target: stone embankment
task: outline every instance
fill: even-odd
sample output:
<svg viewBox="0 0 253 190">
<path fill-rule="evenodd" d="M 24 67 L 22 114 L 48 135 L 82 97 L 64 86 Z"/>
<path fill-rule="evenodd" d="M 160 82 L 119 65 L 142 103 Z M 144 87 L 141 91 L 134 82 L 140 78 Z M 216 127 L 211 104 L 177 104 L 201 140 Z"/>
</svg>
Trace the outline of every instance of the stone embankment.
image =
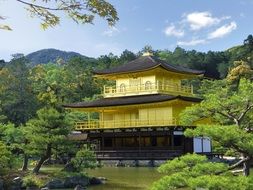
<svg viewBox="0 0 253 190">
<path fill-rule="evenodd" d="M 0 179 L 0 190 L 42 190 L 61 189 L 67 189 L 65 188 L 71 189 L 71 188 L 75 190 L 83 190 L 87 188 L 88 186 L 93 185 L 97 185 L 105 183 L 106 179 L 102 177 L 91 177 L 83 176 L 79 175 L 81 176 L 74 176 L 68 177 L 61 179 L 53 179 L 48 182 L 43 186 L 42 187 L 32 186 L 25 186 L 21 177 L 16 177 L 6 184 L 4 180 Z"/>
</svg>

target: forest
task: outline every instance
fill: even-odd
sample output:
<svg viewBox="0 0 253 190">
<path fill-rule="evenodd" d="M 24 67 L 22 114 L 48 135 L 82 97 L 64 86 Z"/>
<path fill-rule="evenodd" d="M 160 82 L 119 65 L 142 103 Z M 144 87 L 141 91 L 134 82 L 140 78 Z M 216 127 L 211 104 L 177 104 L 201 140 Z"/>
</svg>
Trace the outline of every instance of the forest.
<svg viewBox="0 0 253 190">
<path fill-rule="evenodd" d="M 59 58 L 48 63 L 36 62 L 36 58 L 29 62 L 29 57 L 19 54 L 14 54 L 10 62 L 0 61 L 0 145 L 1 149 L 0 156 L 0 172 L 4 173 L 12 169 L 14 169 L 22 163 L 22 170 L 26 171 L 31 161 L 37 160 L 33 167 L 33 173 L 38 174 L 45 161 L 52 157 L 62 163 L 67 163 L 64 159 L 76 155 L 87 155 L 91 158 L 91 162 L 85 163 L 85 167 L 95 167 L 94 156 L 86 147 L 79 151 L 76 144 L 66 137 L 73 131 L 74 122 L 86 117 L 86 115 L 79 113 L 69 112 L 63 109 L 62 104 L 84 101 L 88 101 L 100 97 L 103 85 L 110 82 L 94 78 L 93 71 L 112 67 L 129 62 L 147 51 L 152 51 L 155 56 L 172 64 L 199 70 L 205 70 L 204 79 L 221 81 L 231 75 L 231 71 L 237 72 L 234 70 L 239 65 L 246 65 L 250 71 L 253 66 L 253 36 L 249 35 L 242 43 L 242 44 L 224 51 L 216 52 L 212 51 L 204 52 L 200 52 L 193 50 L 189 51 L 177 46 L 174 51 L 164 50 L 155 50 L 149 45 L 146 46 L 136 54 L 128 50 L 123 51 L 119 56 L 111 54 L 103 55 L 95 59 L 77 55 L 67 59 Z M 81 168 L 78 157 L 74 157 L 77 159 L 70 163 Z M 205 97 L 205 93 L 199 91 L 199 96 Z M 204 162 L 204 158 L 197 161 Z M 213 89 L 217 87 L 217 84 L 212 87 Z M 192 131 L 187 133 L 193 135 Z"/>
</svg>

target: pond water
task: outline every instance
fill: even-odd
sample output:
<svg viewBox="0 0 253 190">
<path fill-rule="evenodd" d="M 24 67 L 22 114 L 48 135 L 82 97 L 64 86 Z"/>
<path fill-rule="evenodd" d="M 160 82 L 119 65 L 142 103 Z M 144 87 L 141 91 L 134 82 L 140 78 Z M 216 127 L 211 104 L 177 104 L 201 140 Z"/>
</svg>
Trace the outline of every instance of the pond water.
<svg viewBox="0 0 253 190">
<path fill-rule="evenodd" d="M 154 181 L 158 180 L 161 176 L 157 171 L 157 168 L 139 167 L 104 167 L 88 171 L 89 176 L 101 177 L 105 177 L 107 179 L 106 184 L 89 187 L 88 190 L 146 190 L 150 189 L 151 186 Z"/>
</svg>

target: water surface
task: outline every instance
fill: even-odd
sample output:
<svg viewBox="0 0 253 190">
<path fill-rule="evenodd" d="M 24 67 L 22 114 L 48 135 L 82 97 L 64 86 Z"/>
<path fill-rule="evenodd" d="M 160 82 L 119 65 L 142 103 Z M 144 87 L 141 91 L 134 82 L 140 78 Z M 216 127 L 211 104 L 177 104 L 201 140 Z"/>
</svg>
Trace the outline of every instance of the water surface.
<svg viewBox="0 0 253 190">
<path fill-rule="evenodd" d="M 89 187 L 88 190 L 148 190 L 154 181 L 158 180 L 161 176 L 157 171 L 157 168 L 139 167 L 104 167 L 102 168 L 98 168 L 94 170 L 89 170 L 88 173 L 91 176 L 100 177 L 104 177 L 107 179 L 106 184 Z"/>
</svg>

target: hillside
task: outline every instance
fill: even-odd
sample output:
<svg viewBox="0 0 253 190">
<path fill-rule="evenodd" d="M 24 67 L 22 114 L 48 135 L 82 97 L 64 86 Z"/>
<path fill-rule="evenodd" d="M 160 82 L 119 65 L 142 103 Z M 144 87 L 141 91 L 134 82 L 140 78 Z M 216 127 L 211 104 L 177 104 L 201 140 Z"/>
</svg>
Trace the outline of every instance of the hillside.
<svg viewBox="0 0 253 190">
<path fill-rule="evenodd" d="M 81 57 L 86 59 L 90 59 L 93 60 L 93 58 L 91 58 L 87 57 L 75 52 L 71 52 L 63 51 L 55 49 L 43 49 L 26 55 L 26 58 L 30 61 L 33 66 L 39 64 L 45 64 L 51 62 L 56 62 L 60 60 L 60 61 L 64 63 L 68 61 L 70 59 L 74 57 Z"/>
</svg>

